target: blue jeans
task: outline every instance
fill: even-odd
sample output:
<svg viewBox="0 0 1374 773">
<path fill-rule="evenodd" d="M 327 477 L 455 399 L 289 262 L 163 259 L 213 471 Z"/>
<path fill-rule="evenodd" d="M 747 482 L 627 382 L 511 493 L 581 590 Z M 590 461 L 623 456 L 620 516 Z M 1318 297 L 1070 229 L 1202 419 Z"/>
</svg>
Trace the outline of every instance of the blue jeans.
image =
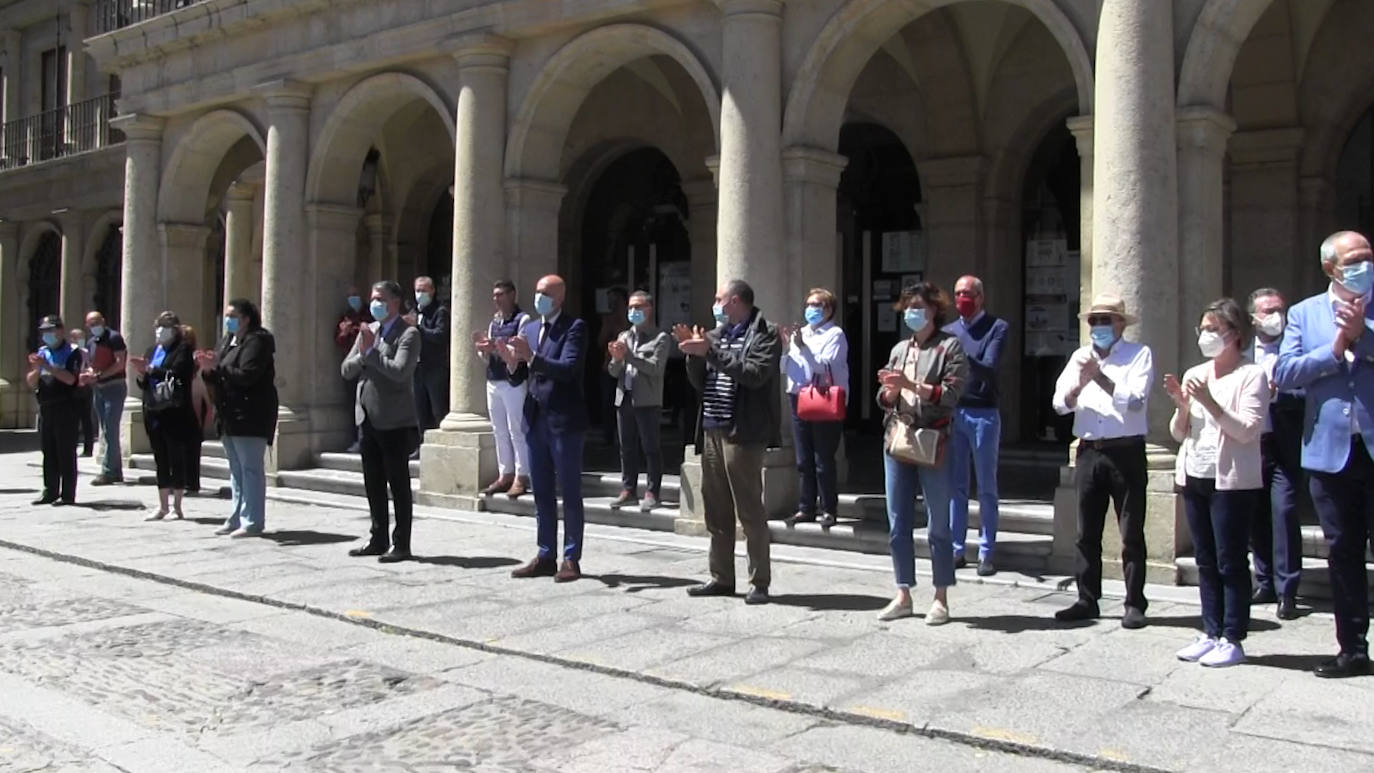
<svg viewBox="0 0 1374 773">
<path fill-rule="evenodd" d="M 102 462 L 102 475 L 111 480 L 122 480 L 122 459 L 120 435 L 120 423 L 124 405 L 128 392 L 127 383 L 122 379 L 95 386 L 92 390 L 94 407 L 101 435 L 105 438 L 105 450 Z"/>
<path fill-rule="evenodd" d="M 913 535 L 917 487 L 924 495 L 927 513 L 948 513 L 948 463 L 934 469 L 905 464 L 884 453 L 886 499 L 890 529 L 890 549 L 898 588 L 909 588 L 915 585 L 915 557 Z M 934 586 L 940 588 L 955 585 L 955 579 L 952 541 L 947 518 L 928 517 L 928 530 Z"/>
<path fill-rule="evenodd" d="M 1214 480 L 1190 477 L 1182 491 L 1186 515 L 1195 548 L 1195 557 L 1199 572 L 1199 585 L 1204 633 L 1214 638 L 1223 636 L 1232 643 L 1245 640 L 1250 618 L 1251 580 L 1247 557 L 1250 520 L 1258 490 L 1216 491 Z"/>
<path fill-rule="evenodd" d="M 526 436 L 529 450 L 531 480 L 536 507 L 538 558 L 553 560 L 557 559 L 558 507 L 556 484 L 560 486 L 563 500 L 564 538 L 562 556 L 564 560 L 580 561 L 584 529 L 584 503 L 582 493 L 582 458 L 585 439 L 585 431 L 554 432 L 544 416 L 538 416 L 527 424 Z"/>
<path fill-rule="evenodd" d="M 262 532 L 265 527 L 265 501 L 266 485 L 264 460 L 267 443 L 266 438 L 243 436 L 225 436 L 221 439 L 230 468 L 233 509 L 224 526 L 233 529 L 241 528 L 250 532 Z"/>
<path fill-rule="evenodd" d="M 837 468 L 835 456 L 843 436 L 843 422 L 814 422 L 801 420 L 797 415 L 798 395 L 789 395 L 792 412 L 795 457 L 799 476 L 799 499 L 797 511 L 808 515 L 827 514 L 832 516 L 838 514 L 838 501 Z"/>
<path fill-rule="evenodd" d="M 968 525 L 968 506 L 970 485 L 969 464 L 971 455 L 977 482 L 980 508 L 980 534 L 979 559 L 989 558 L 994 552 L 998 520 L 998 491 L 997 474 L 1001 427 L 1000 412 L 995 408 L 961 408 L 956 409 L 950 441 L 949 457 L 951 496 L 948 512 L 953 541 L 953 551 L 956 556 L 963 556 Z"/>
</svg>

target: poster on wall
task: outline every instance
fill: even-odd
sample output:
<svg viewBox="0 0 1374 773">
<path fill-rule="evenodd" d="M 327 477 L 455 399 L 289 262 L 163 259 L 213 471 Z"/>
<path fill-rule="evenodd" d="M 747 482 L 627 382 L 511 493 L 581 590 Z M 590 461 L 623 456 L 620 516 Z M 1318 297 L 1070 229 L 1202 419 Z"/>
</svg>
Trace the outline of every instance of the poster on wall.
<svg viewBox="0 0 1374 773">
<path fill-rule="evenodd" d="M 897 318 L 896 311 L 890 303 L 884 302 L 876 302 L 877 322 L 877 328 L 879 332 L 889 333 L 897 331 Z"/>
<path fill-rule="evenodd" d="M 895 299 L 894 280 L 873 280 L 873 300 L 878 301 L 889 301 Z"/>
<path fill-rule="evenodd" d="M 882 234 L 882 272 L 887 273 L 925 272 L 925 240 L 922 231 L 891 231 Z"/>
</svg>

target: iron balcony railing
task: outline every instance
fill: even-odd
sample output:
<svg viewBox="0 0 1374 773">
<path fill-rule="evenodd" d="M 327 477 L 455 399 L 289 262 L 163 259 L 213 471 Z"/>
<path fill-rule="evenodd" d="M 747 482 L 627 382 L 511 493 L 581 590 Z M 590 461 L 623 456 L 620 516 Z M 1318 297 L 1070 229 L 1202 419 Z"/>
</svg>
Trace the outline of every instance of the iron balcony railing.
<svg viewBox="0 0 1374 773">
<path fill-rule="evenodd" d="M 123 134 L 110 128 L 110 120 L 114 115 L 114 95 L 107 94 L 3 123 L 1 134 L 3 141 L 3 154 L 0 158 L 0 169 L 9 169 L 91 151 L 123 141 Z"/>
<path fill-rule="evenodd" d="M 97 33 L 102 34 L 126 27 L 194 4 L 203 0 L 98 0 L 95 6 Z"/>
</svg>

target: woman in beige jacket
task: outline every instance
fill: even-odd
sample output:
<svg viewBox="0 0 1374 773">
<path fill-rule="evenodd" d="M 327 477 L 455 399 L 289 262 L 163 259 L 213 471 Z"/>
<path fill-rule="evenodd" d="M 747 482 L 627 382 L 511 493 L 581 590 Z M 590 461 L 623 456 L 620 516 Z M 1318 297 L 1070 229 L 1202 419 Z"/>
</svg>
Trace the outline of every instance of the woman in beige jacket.
<svg viewBox="0 0 1374 773">
<path fill-rule="evenodd" d="M 1165 388 L 1176 405 L 1171 424 L 1172 436 L 1182 444 L 1177 458 L 1176 482 L 1182 494 L 1200 576 L 1203 631 L 1196 641 L 1178 652 L 1179 659 L 1213 667 L 1229 666 L 1244 662 L 1243 641 L 1248 630 L 1251 589 L 1247 555 L 1250 521 L 1262 482 L 1260 438 L 1271 392 L 1264 369 L 1248 361 L 1242 354 L 1250 333 L 1248 317 L 1234 300 L 1225 297 L 1206 307 L 1198 329 L 1198 346 L 1207 361 L 1186 371 L 1182 383 L 1172 373 L 1165 376 Z"/>
</svg>

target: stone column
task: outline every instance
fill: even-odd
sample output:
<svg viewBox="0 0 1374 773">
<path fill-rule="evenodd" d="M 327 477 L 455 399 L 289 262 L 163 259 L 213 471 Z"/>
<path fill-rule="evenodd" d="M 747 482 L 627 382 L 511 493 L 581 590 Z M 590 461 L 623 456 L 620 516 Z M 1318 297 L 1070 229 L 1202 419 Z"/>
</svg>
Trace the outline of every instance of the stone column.
<svg viewBox="0 0 1374 773">
<path fill-rule="evenodd" d="M 1163 373 L 1179 369 L 1180 291 L 1178 255 L 1178 198 L 1172 17 L 1136 0 L 1104 0 L 1099 23 L 1093 177 L 1092 290 L 1121 294 L 1130 312 L 1141 318 L 1125 335 L 1151 346 L 1157 379 L 1149 398 L 1150 441 L 1171 444 L 1167 428 L 1172 406 L 1156 386 Z M 1152 445 L 1149 452 L 1147 539 L 1150 582 L 1172 581 L 1176 575 L 1175 558 L 1181 546 L 1175 535 L 1187 535 L 1173 491 L 1173 456 L 1167 447 Z M 1104 537 L 1104 570 L 1119 576 L 1118 537 L 1110 527 Z M 1056 521 L 1073 523 L 1073 509 L 1056 507 Z"/>
<path fill-rule="evenodd" d="M 354 206 L 312 203 L 305 206 L 309 246 L 309 291 L 295 293 L 303 308 L 298 313 L 302 323 L 305 348 L 300 354 L 311 376 L 306 397 L 310 412 L 310 450 L 312 455 L 347 448 L 357 435 L 348 383 L 343 380 L 339 372 L 341 356 L 333 340 L 339 305 L 354 277 L 355 256 L 357 251 L 357 228 L 363 211 Z"/>
<path fill-rule="evenodd" d="M 385 216 L 381 213 L 369 213 L 363 216 L 363 223 L 367 230 L 369 241 L 369 253 L 363 269 L 363 278 L 359 283 L 359 291 L 389 275 L 387 271 L 386 246 L 387 238 L 385 223 Z"/>
<path fill-rule="evenodd" d="M 1300 236 L 1292 267 L 1293 285 L 1297 294 L 1288 301 L 1294 302 L 1311 294 L 1320 292 L 1330 281 L 1320 270 L 1319 255 L 1319 245 L 1329 235 L 1338 229 L 1335 213 L 1336 191 L 1334 182 L 1322 176 L 1309 176 L 1299 180 L 1300 222 Z"/>
<path fill-rule="evenodd" d="M 707 319 L 717 285 L 716 273 L 717 269 L 716 245 L 717 234 L 718 196 L 715 181 L 709 177 L 684 182 L 681 186 L 688 203 L 688 220 L 686 224 L 691 251 L 690 290 L 690 318 L 704 323 Z"/>
<path fill-rule="evenodd" d="M 789 147 L 782 154 L 785 188 L 786 258 L 788 262 L 787 279 L 788 312 L 796 314 L 808 289 L 819 286 L 829 288 L 838 295 L 841 291 L 841 277 L 836 246 L 836 198 L 840 177 L 847 163 L 847 157 L 821 149 L 805 147 Z"/>
<path fill-rule="evenodd" d="M 1038 411 L 1039 405 L 1032 404 L 1023 393 L 1024 340 L 1023 255 L 1020 199 L 985 196 L 981 202 L 980 218 L 984 237 L 984 250 L 973 272 L 984 280 L 986 306 L 989 312 L 1007 321 L 1009 329 L 997 375 L 1000 393 L 1001 427 L 1001 443 L 1008 444 L 1019 441 L 1023 418 L 1022 410 Z M 952 294 L 953 283 L 948 285 Z"/>
<path fill-rule="evenodd" d="M 523 306 L 528 307 L 532 302 L 535 284 L 541 276 L 557 272 L 559 263 L 559 215 L 563 199 L 567 192 L 567 187 L 555 182 L 528 178 L 512 178 L 504 181 L 505 218 L 505 249 L 512 276 L 508 277 L 515 283 L 520 294 Z"/>
<path fill-rule="evenodd" d="M 226 303 L 235 298 L 248 298 L 256 303 L 260 303 L 261 267 L 261 258 L 254 253 L 253 242 L 255 228 L 254 201 L 258 187 L 242 182 L 233 182 L 225 195 L 225 250 L 224 297 Z"/>
<path fill-rule="evenodd" d="M 87 99 L 86 82 L 87 57 L 83 40 L 88 36 L 89 0 L 79 0 L 70 6 L 68 14 L 69 37 L 66 42 L 67 54 L 67 82 L 66 105 L 72 105 Z M 78 146 L 88 138 L 78 136 L 82 131 L 80 120 L 73 112 L 68 111 L 66 118 L 65 132 L 65 142 Z M 96 127 L 90 127 L 92 134 L 88 141 L 94 142 Z"/>
<path fill-rule="evenodd" d="M 1188 107 L 1180 110 L 1178 117 L 1178 201 L 1179 217 L 1180 319 L 1178 348 L 1181 358 L 1180 367 L 1200 360 L 1193 329 L 1203 307 L 1224 294 L 1223 171 L 1228 139 L 1235 128 L 1235 121 L 1226 114 L 1209 107 Z M 1251 288 L 1235 287 L 1230 292 L 1243 302 Z"/>
<path fill-rule="evenodd" d="M 720 119 L 720 147 L 718 237 L 718 276 L 721 281 L 739 277 L 754 285 L 757 303 L 765 314 L 776 320 L 796 300 L 785 297 L 787 288 L 775 281 L 784 264 L 782 169 L 780 131 L 782 106 L 781 83 L 781 0 L 716 0 L 723 11 L 722 91 L 724 96 Z"/>
<path fill-rule="evenodd" d="M 211 310 L 204 308 L 207 243 L 211 228 L 202 224 L 165 222 L 157 225 L 162 255 L 163 301 L 159 309 L 169 309 L 175 312 L 184 324 L 190 324 L 200 332 L 199 339 L 209 342 L 214 337 L 207 337 Z"/>
<path fill-rule="evenodd" d="M 3 122 L 17 121 L 24 114 L 20 99 L 23 82 L 22 34 L 16 29 L 0 30 L 0 44 L 5 49 L 0 56 L 0 72 L 3 76 Z M 17 126 L 5 127 L 3 134 L 3 148 L 0 148 L 0 155 L 11 165 L 16 164 L 19 156 L 28 156 L 28 150 L 25 144 L 25 137 L 19 133 Z"/>
<path fill-rule="evenodd" d="M 922 225 L 927 245 L 927 261 L 924 279 L 951 288 L 955 280 L 982 261 L 980 217 L 985 160 L 982 156 L 966 156 L 925 160 L 917 164 L 923 200 Z"/>
<path fill-rule="evenodd" d="M 1094 166 L 1093 143 L 1093 115 L 1069 117 L 1067 125 L 1074 138 L 1080 159 L 1080 287 L 1079 310 L 1090 308 L 1093 291 L 1093 188 Z M 1087 325 L 1083 321 L 1080 325 L 1080 341 L 1085 342 L 1089 339 Z"/>
<path fill-rule="evenodd" d="M 21 426 L 24 413 L 24 403 L 30 399 L 24 379 L 27 369 L 21 339 L 26 328 L 20 321 L 23 305 L 18 278 L 18 257 L 19 249 L 18 224 L 8 221 L 0 221 L 0 428 L 11 429 Z"/>
<path fill-rule="evenodd" d="M 126 158 L 124 180 L 121 286 L 121 331 L 132 353 L 139 355 L 153 343 L 153 320 L 162 301 L 161 292 L 150 292 L 148 278 L 159 276 L 162 271 L 161 254 L 156 216 L 163 120 L 149 116 L 129 114 L 112 118 L 112 126 L 124 133 Z M 149 450 L 141 416 L 141 397 L 131 368 L 128 372 L 129 390 L 121 431 L 123 454 L 143 453 Z"/>
<path fill-rule="evenodd" d="M 1235 256 L 1224 279 L 1229 293 L 1241 298 L 1259 286 L 1276 286 L 1291 302 L 1303 296 L 1293 269 L 1295 255 L 1306 255 L 1310 259 L 1301 265 L 1304 274 L 1319 264 L 1317 255 L 1323 234 L 1310 245 L 1299 245 L 1299 155 L 1302 149 L 1303 131 L 1300 127 L 1236 132 L 1229 142 L 1230 170 L 1231 255 Z"/>
<path fill-rule="evenodd" d="M 86 311 L 85 307 L 87 303 L 83 276 L 84 218 L 77 213 L 69 213 L 61 217 L 61 257 L 59 313 L 68 329 L 79 325 Z"/>
<path fill-rule="evenodd" d="M 301 355 L 308 350 L 313 317 L 308 303 L 302 308 L 300 289 L 302 277 L 308 275 L 304 192 L 309 136 L 310 89 L 306 85 L 289 81 L 277 81 L 257 87 L 267 104 L 268 129 L 267 133 L 263 265 L 261 288 L 263 324 L 274 334 L 277 349 L 276 374 L 279 402 L 278 435 L 267 464 L 274 470 L 302 468 L 312 462 L 309 438 L 308 383 L 319 374 L 310 373 L 311 357 Z"/>
<path fill-rule="evenodd" d="M 440 432 L 427 433 L 425 449 L 421 455 L 421 490 L 442 496 L 475 497 L 497 474 L 494 438 L 486 415 L 485 378 L 480 362 L 471 355 L 471 332 L 485 327 L 491 319 L 490 292 L 504 265 L 501 257 L 504 229 L 502 157 L 505 138 L 506 97 L 511 43 L 497 36 L 481 35 L 460 40 L 455 53 L 459 72 L 455 154 L 453 246 L 451 281 L 450 412 L 441 423 Z"/>
</svg>

